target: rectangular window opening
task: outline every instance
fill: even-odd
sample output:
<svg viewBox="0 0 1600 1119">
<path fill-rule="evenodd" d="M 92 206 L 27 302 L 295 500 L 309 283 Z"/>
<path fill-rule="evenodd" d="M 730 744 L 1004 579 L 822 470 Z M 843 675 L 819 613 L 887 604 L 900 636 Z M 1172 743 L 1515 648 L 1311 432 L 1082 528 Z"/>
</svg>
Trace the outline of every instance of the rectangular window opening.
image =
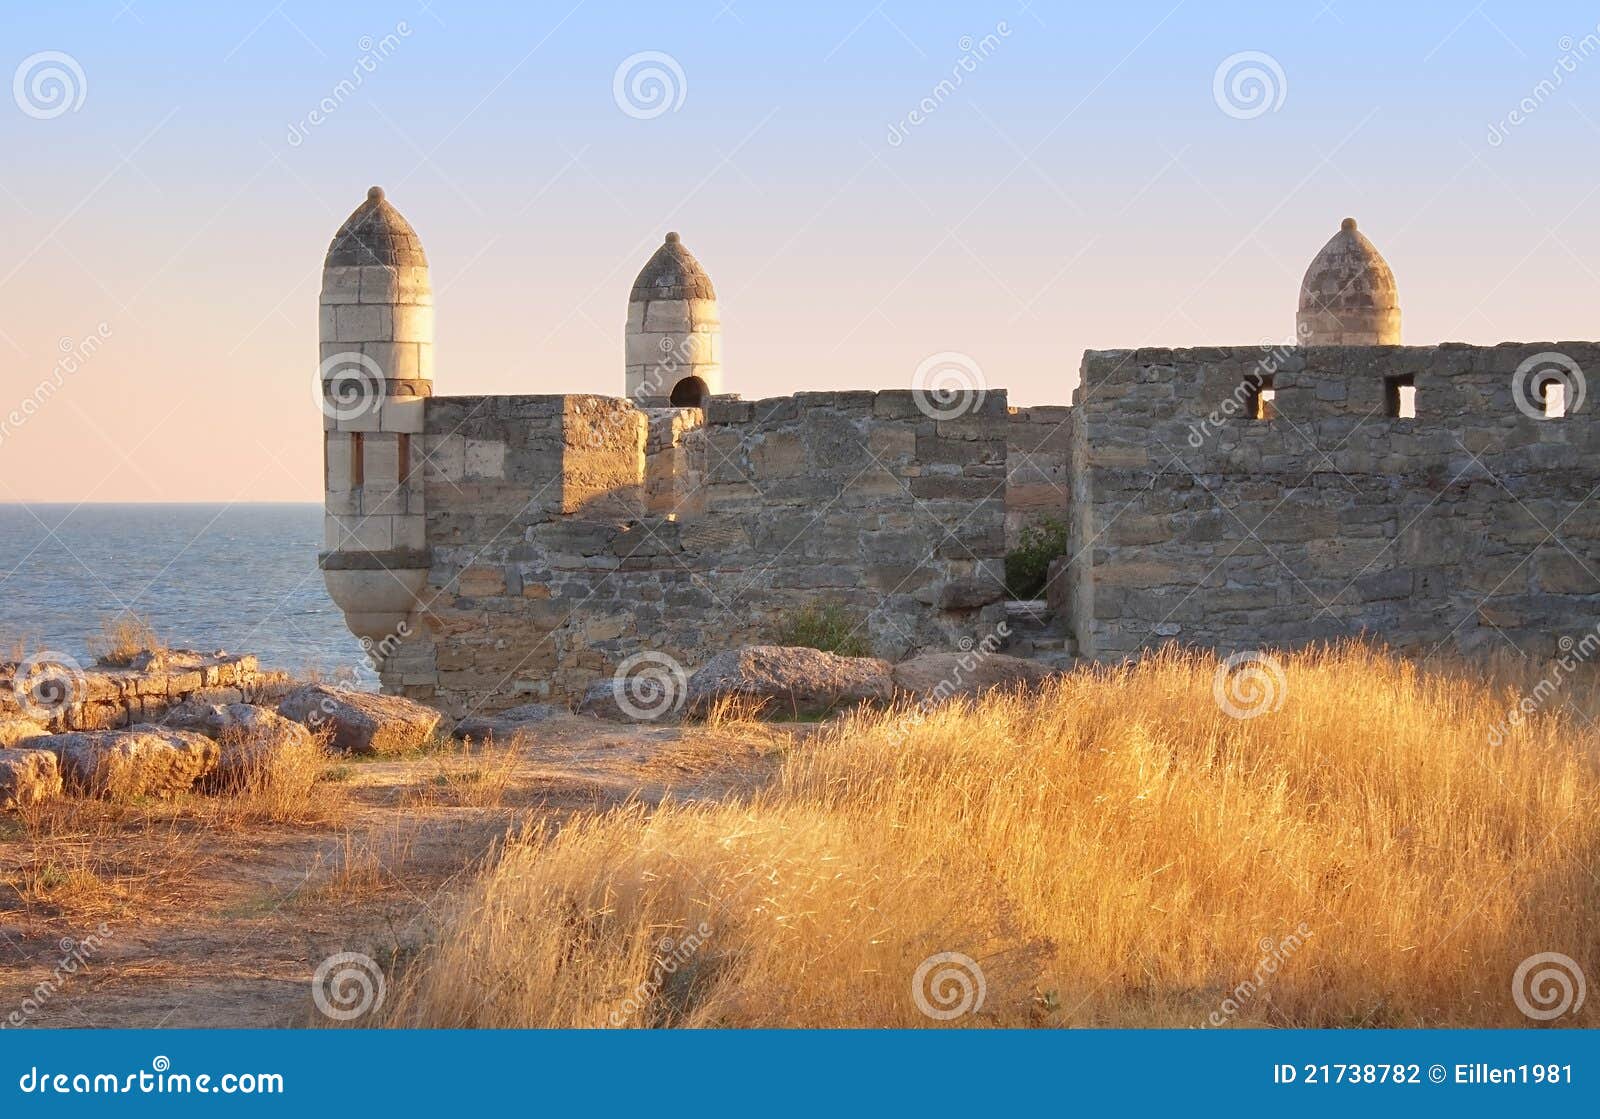
<svg viewBox="0 0 1600 1119">
<path fill-rule="evenodd" d="M 409 481 L 411 474 L 410 434 L 402 433 L 397 436 L 398 482 L 403 485 Z"/>
<path fill-rule="evenodd" d="M 364 482 L 364 433 L 350 433 L 350 485 L 352 489 L 362 486 Z"/>
<path fill-rule="evenodd" d="M 1276 411 L 1274 406 L 1275 398 L 1274 375 L 1256 372 L 1249 375 L 1245 380 L 1247 416 L 1256 420 L 1269 420 L 1275 417 Z"/>
<path fill-rule="evenodd" d="M 1561 418 L 1566 416 L 1566 402 L 1565 383 L 1558 379 L 1544 381 L 1540 388 L 1543 405 L 1543 415 L 1547 418 Z"/>
<path fill-rule="evenodd" d="M 1403 374 L 1385 378 L 1387 413 L 1391 418 L 1416 418 L 1416 392 L 1414 374 Z"/>
</svg>

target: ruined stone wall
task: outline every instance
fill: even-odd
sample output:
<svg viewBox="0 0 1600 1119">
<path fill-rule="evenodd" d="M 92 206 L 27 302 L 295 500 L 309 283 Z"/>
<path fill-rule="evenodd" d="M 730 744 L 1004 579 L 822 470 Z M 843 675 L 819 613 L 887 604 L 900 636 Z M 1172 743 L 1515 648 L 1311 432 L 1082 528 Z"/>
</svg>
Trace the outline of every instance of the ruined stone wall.
<svg viewBox="0 0 1600 1119">
<path fill-rule="evenodd" d="M 435 397 L 428 401 L 424 439 L 424 476 L 431 569 L 414 630 L 396 642 L 382 669 L 384 689 L 431 703 L 453 715 L 501 709 L 535 699 L 571 700 L 638 653 L 664 654 L 690 670 L 716 652 L 741 643 L 773 640 L 789 611 L 834 602 L 856 616 L 875 651 L 890 658 L 925 649 L 950 649 L 993 628 L 1004 614 L 998 588 L 1003 564 L 1007 413 L 1003 394 L 991 394 L 976 413 L 936 423 L 905 392 L 819 392 L 755 402 L 716 397 L 703 410 L 641 410 L 627 400 L 587 396 Z"/>
<path fill-rule="evenodd" d="M 1513 396 L 1519 363 L 1541 352 L 1560 352 L 1584 369 L 1600 369 L 1600 344 L 1544 343 L 1475 347 L 1328 347 L 1111 351 L 1086 353 L 1074 405 L 1073 620 L 1081 650 L 1107 658 L 1169 640 L 1235 650 L 1368 633 L 1420 652 L 1508 647 L 1548 655 L 1561 637 L 1594 626 L 1600 616 L 1600 505 L 1583 504 L 1595 486 L 1600 433 L 1592 405 L 1560 419 L 1533 418 L 1517 408 Z M 1276 419 L 1249 419 L 1239 387 L 1258 370 L 1274 374 Z M 1388 377 L 1415 378 L 1416 419 L 1390 418 Z"/>
<path fill-rule="evenodd" d="M 1010 409 L 1007 430 L 1007 475 L 1005 527 L 1007 549 L 1016 548 L 1022 528 L 1048 517 L 1064 522 L 1068 520 L 1070 491 L 1070 439 L 1071 409 L 1067 406 L 1035 406 Z"/>
</svg>

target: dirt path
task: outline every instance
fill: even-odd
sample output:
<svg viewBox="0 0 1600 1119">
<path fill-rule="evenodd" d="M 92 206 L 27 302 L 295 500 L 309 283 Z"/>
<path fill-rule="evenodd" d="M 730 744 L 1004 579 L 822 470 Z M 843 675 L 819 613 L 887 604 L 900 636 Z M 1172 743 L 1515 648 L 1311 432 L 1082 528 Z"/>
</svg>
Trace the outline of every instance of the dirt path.
<svg viewBox="0 0 1600 1119">
<path fill-rule="evenodd" d="M 337 813 L 323 824 L 214 826 L 202 803 L 165 805 L 144 813 L 87 808 L 47 842 L 17 818 L 0 818 L 0 1024 L 52 1027 L 262 1027 L 305 1025 L 313 1019 L 309 979 L 319 963 L 336 952 L 361 951 L 387 966 L 418 948 L 507 832 L 541 820 L 555 827 L 574 814 L 603 810 L 634 798 L 653 804 L 663 797 L 718 799 L 746 794 L 767 779 L 785 747 L 809 729 L 624 727 L 572 716 L 540 724 L 497 762 L 492 792 L 454 780 L 476 763 L 453 754 L 336 765 L 333 775 L 343 791 Z"/>
</svg>

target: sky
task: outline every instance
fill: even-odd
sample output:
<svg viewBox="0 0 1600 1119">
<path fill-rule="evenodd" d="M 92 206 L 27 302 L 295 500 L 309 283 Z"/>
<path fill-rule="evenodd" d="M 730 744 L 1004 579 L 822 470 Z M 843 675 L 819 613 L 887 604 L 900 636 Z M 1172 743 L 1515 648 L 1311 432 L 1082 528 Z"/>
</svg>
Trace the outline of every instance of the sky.
<svg viewBox="0 0 1600 1119">
<path fill-rule="evenodd" d="M 1068 403 L 1083 350 L 1151 345 L 1264 345 L 1291 338 L 1300 275 L 1345 216 L 1355 216 L 1397 274 L 1406 343 L 1594 338 L 1600 278 L 1600 8 L 1566 3 L 1042 3 L 757 4 L 754 0 L 525 4 L 243 2 L 200 6 L 111 0 L 0 6 L 0 152 L 0 501 L 320 501 L 322 420 L 313 400 L 320 263 L 335 229 L 376 183 L 419 232 L 431 262 L 437 312 L 437 394 L 623 392 L 623 326 L 630 282 L 667 230 L 677 230 L 714 280 L 722 305 L 726 389 L 752 399 L 808 389 L 906 387 L 930 354 L 959 352 L 1014 404 Z"/>
</svg>

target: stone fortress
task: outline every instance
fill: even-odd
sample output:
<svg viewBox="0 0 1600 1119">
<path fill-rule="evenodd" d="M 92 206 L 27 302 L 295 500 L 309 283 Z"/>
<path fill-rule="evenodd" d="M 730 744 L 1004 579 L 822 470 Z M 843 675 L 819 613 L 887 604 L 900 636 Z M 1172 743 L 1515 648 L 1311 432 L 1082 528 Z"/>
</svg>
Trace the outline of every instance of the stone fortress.
<svg viewBox="0 0 1600 1119">
<path fill-rule="evenodd" d="M 1420 653 L 1514 647 L 1542 656 L 1600 619 L 1600 507 L 1591 502 L 1600 432 L 1582 406 L 1583 370 L 1600 367 L 1600 343 L 1402 346 L 1394 275 L 1349 218 L 1310 264 L 1300 294 L 1296 345 L 1087 351 L 1071 405 L 1008 409 L 1004 390 L 982 386 L 811 392 L 750 402 L 724 392 L 720 317 L 712 281 L 674 232 L 645 264 L 628 298 L 622 397 L 576 394 L 450 396 L 433 394 L 433 306 L 427 260 L 415 231 L 376 187 L 334 236 L 323 272 L 319 328 L 326 478 L 325 582 L 351 628 L 381 661 L 382 687 L 460 716 L 544 699 L 568 701 L 645 656 L 694 667 L 727 647 L 773 641 L 781 620 L 799 607 L 836 603 L 856 619 L 879 657 L 962 650 L 1000 633 L 1010 652 L 1065 663 L 1075 656 L 1113 660 L 1169 641 L 1233 651 L 1365 634 Z M 1007 610 L 1003 560 L 1024 525 L 1047 515 L 1070 524 L 1069 553 L 1052 566 L 1045 608 Z"/>
</svg>

